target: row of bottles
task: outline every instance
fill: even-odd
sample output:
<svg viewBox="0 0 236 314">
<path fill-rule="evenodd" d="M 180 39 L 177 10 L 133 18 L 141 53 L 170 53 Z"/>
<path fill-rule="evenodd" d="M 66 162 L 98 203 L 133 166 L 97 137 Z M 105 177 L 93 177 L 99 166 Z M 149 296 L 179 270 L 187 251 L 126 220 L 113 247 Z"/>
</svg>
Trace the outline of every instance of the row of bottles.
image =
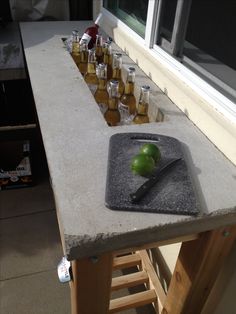
<svg viewBox="0 0 236 314">
<path fill-rule="evenodd" d="M 88 40 L 84 34 L 80 40 L 78 31 L 74 30 L 72 33 L 72 43 L 71 54 L 74 60 L 96 100 L 109 126 L 114 126 L 119 124 L 142 123 L 149 123 L 148 112 L 150 86 L 142 86 L 141 89 L 140 96 L 137 108 L 136 107 L 136 99 L 134 95 L 135 81 L 135 68 L 131 67 L 128 68 L 126 83 L 123 82 L 121 73 L 122 65 L 122 54 L 118 53 L 112 53 L 111 42 L 107 41 L 103 43 L 102 35 L 96 34 L 95 48 L 91 49 L 88 49 Z"/>
<path fill-rule="evenodd" d="M 97 35 L 97 39 L 95 47 L 89 50 L 87 40 L 85 39 L 80 40 L 79 35 L 77 30 L 72 31 L 72 49 L 71 54 L 82 75 L 86 74 L 87 69 L 87 65 L 89 61 L 89 51 L 91 50 L 95 52 L 96 63 L 101 64 L 99 63 L 103 63 L 107 65 L 107 75 L 108 79 L 112 79 L 112 60 L 111 45 L 111 41 L 106 41 L 104 44 L 102 41 L 102 37 L 101 35 Z"/>
</svg>

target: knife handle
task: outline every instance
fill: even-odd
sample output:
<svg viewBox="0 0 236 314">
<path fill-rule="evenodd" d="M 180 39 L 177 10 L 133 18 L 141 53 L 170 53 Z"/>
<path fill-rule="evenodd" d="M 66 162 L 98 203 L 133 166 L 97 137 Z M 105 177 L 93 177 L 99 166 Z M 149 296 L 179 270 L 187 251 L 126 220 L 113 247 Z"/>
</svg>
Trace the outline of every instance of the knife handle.
<svg viewBox="0 0 236 314">
<path fill-rule="evenodd" d="M 148 180 L 145 183 L 139 187 L 135 193 L 131 193 L 130 196 L 132 202 L 135 203 L 139 202 L 143 197 L 155 184 L 159 179 L 159 177 L 157 181 L 157 178 L 152 178 Z"/>
</svg>

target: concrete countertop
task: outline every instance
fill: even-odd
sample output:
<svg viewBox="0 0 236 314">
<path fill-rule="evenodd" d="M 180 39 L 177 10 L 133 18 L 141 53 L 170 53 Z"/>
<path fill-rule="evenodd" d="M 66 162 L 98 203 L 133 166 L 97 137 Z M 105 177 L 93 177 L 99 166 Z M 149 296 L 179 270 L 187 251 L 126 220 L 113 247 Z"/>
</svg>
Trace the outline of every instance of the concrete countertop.
<svg viewBox="0 0 236 314">
<path fill-rule="evenodd" d="M 99 110 L 92 95 L 69 54 L 64 47 L 61 38 L 70 34 L 73 29 L 77 28 L 82 34 L 89 22 L 31 22 L 20 24 L 25 54 L 49 167 L 55 199 L 64 250 L 70 260 L 77 258 L 94 255 L 111 250 L 121 249 L 138 245 L 208 230 L 227 225 L 236 223 L 236 168 L 215 147 L 158 88 L 155 84 L 150 81 L 136 65 L 137 72 L 136 81 L 139 86 L 144 82 L 150 84 L 152 89 L 151 96 L 152 105 L 156 103 L 165 116 L 164 122 L 130 126 L 108 127 Z M 161 134 L 176 137 L 183 145 L 184 153 L 194 184 L 201 211 L 198 217 L 176 215 L 137 213 L 113 211 L 104 206 L 109 137 L 117 132 L 143 132 Z M 134 63 L 126 55 L 124 59 L 124 67 Z"/>
</svg>

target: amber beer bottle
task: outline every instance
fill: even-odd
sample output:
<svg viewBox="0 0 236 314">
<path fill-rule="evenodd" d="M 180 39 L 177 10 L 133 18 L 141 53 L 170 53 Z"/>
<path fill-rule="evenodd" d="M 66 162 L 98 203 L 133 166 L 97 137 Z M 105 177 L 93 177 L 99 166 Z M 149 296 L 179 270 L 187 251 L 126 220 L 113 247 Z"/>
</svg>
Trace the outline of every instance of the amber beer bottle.
<svg viewBox="0 0 236 314">
<path fill-rule="evenodd" d="M 108 106 L 108 110 L 105 112 L 104 117 L 107 122 L 108 125 L 111 126 L 115 126 L 119 124 L 120 120 L 120 114 L 118 109 L 119 95 L 118 89 L 119 85 L 119 82 L 114 80 L 111 80 L 109 83 L 109 95 Z"/>
<path fill-rule="evenodd" d="M 109 81 L 112 77 L 112 52 L 111 41 L 106 41 L 103 45 L 103 63 L 107 65 L 107 80 Z"/>
<path fill-rule="evenodd" d="M 82 40 L 86 40 L 88 45 L 88 48 L 91 49 L 93 48 L 96 42 L 96 36 L 98 33 L 99 25 L 101 22 L 102 17 L 102 13 L 100 13 L 94 23 L 95 24 L 91 26 L 86 29 L 81 39 Z"/>
<path fill-rule="evenodd" d="M 131 114 L 135 114 L 136 112 L 136 99 L 134 95 L 135 74 L 135 68 L 131 67 L 128 68 L 127 78 L 125 86 L 125 90 L 124 93 L 121 98 L 121 103 L 126 106 L 128 107 L 130 115 Z"/>
<path fill-rule="evenodd" d="M 86 75 L 85 74 L 87 70 L 88 58 L 88 47 L 87 42 L 86 40 L 82 40 L 81 42 L 80 40 L 80 58 L 79 69 L 82 75 Z"/>
<path fill-rule="evenodd" d="M 97 36 L 96 34 L 96 45 L 95 43 L 96 55 L 97 63 L 99 64 L 103 62 L 103 40 L 102 35 L 98 34 Z"/>
<path fill-rule="evenodd" d="M 80 54 L 79 33 L 77 30 L 73 30 L 72 33 L 72 48 L 71 55 L 74 61 L 79 68 L 80 58 Z"/>
<path fill-rule="evenodd" d="M 98 65 L 97 66 L 96 71 L 98 79 L 98 87 L 94 95 L 94 97 L 96 101 L 99 106 L 102 113 L 104 114 L 108 107 L 108 103 L 109 95 L 107 89 L 107 65 L 103 63 L 102 63 Z"/>
<path fill-rule="evenodd" d="M 112 80 L 118 81 L 118 95 L 119 99 L 123 94 L 124 92 L 124 83 L 122 79 L 121 73 L 122 65 L 122 54 L 120 53 L 114 53 L 113 55 L 112 72 Z"/>
<path fill-rule="evenodd" d="M 137 111 L 137 113 L 132 121 L 136 124 L 149 123 L 148 110 L 149 104 L 150 86 L 145 85 L 141 87 L 140 99 L 139 100 Z"/>
<path fill-rule="evenodd" d="M 96 63 L 95 49 L 90 49 L 89 52 L 88 59 L 87 70 L 84 76 L 84 78 L 90 89 L 93 95 L 94 95 L 95 92 L 97 88 L 98 83 L 98 79 L 96 73 L 96 67 L 97 61 Z"/>
</svg>

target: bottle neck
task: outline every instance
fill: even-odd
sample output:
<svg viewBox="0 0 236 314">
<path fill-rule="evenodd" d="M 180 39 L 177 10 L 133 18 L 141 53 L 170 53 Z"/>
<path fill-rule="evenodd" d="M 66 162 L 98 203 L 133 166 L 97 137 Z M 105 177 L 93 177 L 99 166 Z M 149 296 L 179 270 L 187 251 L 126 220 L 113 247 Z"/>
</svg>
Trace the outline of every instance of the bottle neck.
<svg viewBox="0 0 236 314">
<path fill-rule="evenodd" d="M 124 93 L 128 95 L 133 95 L 134 93 L 134 83 L 132 82 L 127 81 L 125 85 L 125 91 Z"/>
<path fill-rule="evenodd" d="M 107 86 L 107 80 L 104 78 L 99 78 L 98 83 L 98 89 L 101 90 L 106 90 Z"/>
<path fill-rule="evenodd" d="M 118 106 L 119 98 L 117 97 L 109 97 L 108 106 L 109 109 L 112 110 L 118 110 Z"/>
<path fill-rule="evenodd" d="M 84 50 L 86 51 L 81 51 L 80 54 L 81 60 L 79 60 L 83 63 L 87 63 L 88 61 L 88 51 Z"/>
<path fill-rule="evenodd" d="M 140 101 L 138 105 L 137 111 L 138 115 L 148 115 L 148 111 L 149 103 L 142 101 Z"/>
<path fill-rule="evenodd" d="M 121 69 L 119 68 L 113 68 L 113 73 L 112 78 L 117 80 L 121 80 Z"/>
<path fill-rule="evenodd" d="M 99 13 L 99 14 L 96 19 L 94 23 L 94 27 L 95 25 L 98 29 L 101 22 L 102 18 L 102 13 Z"/>
<path fill-rule="evenodd" d="M 90 74 L 96 74 L 96 63 L 94 62 L 88 62 L 87 69 L 87 73 Z"/>
</svg>

